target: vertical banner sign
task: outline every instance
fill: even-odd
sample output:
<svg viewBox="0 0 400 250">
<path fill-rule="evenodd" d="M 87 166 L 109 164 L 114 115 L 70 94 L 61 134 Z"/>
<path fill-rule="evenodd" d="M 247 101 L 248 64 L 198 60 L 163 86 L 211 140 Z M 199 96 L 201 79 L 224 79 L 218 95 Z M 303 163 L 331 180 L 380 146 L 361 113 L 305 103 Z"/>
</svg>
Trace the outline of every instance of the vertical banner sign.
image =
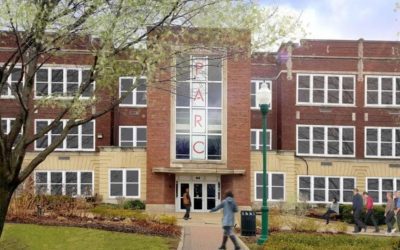
<svg viewBox="0 0 400 250">
<path fill-rule="evenodd" d="M 193 109 L 192 112 L 192 132 L 195 133 L 206 133 L 206 113 L 204 109 Z"/>
<path fill-rule="evenodd" d="M 194 58 L 192 62 L 193 62 L 192 69 L 192 76 L 194 81 L 206 81 L 207 79 L 207 63 L 206 58 Z"/>
<path fill-rule="evenodd" d="M 199 135 L 201 136 L 194 135 L 196 136 L 192 136 L 192 149 L 191 147 L 192 155 L 192 159 L 197 160 L 202 160 L 206 159 L 205 150 L 205 136 Z"/>
<path fill-rule="evenodd" d="M 205 109 L 206 103 L 206 99 L 205 101 L 206 95 L 206 84 L 204 83 L 193 83 L 192 86 L 192 106 L 195 107 L 204 107 Z"/>
</svg>

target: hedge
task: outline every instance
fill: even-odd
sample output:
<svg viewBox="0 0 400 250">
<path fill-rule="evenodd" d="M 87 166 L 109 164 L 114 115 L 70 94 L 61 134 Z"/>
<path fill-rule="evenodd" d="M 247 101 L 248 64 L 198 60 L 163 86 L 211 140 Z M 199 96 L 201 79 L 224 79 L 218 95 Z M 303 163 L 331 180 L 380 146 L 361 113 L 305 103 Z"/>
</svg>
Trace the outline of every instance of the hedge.
<svg viewBox="0 0 400 250">
<path fill-rule="evenodd" d="M 353 224 L 354 222 L 352 211 L 352 205 L 340 205 L 339 210 L 343 221 L 349 223 Z M 385 209 L 385 205 L 375 205 L 374 208 L 374 216 L 377 221 L 378 225 L 386 224 L 385 223 L 385 215 L 384 217 Z M 365 218 L 365 210 L 361 215 L 361 218 L 364 222 Z M 367 225 L 373 225 L 373 224 L 370 218 L 367 223 Z"/>
</svg>

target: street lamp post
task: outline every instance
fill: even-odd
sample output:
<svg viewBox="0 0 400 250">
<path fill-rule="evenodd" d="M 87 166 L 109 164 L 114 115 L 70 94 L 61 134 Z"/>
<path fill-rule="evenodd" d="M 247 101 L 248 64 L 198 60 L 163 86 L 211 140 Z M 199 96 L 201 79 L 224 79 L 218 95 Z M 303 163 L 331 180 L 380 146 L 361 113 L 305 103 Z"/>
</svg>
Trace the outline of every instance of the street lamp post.
<svg viewBox="0 0 400 250">
<path fill-rule="evenodd" d="M 262 83 L 256 97 L 258 105 L 259 104 L 262 115 L 262 122 L 263 130 L 262 134 L 263 142 L 263 176 L 262 191 L 263 195 L 261 212 L 262 210 L 262 232 L 260 237 L 257 242 L 260 245 L 264 244 L 268 238 L 268 214 L 269 210 L 267 204 L 268 195 L 267 190 L 268 181 L 267 176 L 267 158 L 266 141 L 267 113 L 268 113 L 271 101 L 271 92 L 266 83 Z"/>
</svg>

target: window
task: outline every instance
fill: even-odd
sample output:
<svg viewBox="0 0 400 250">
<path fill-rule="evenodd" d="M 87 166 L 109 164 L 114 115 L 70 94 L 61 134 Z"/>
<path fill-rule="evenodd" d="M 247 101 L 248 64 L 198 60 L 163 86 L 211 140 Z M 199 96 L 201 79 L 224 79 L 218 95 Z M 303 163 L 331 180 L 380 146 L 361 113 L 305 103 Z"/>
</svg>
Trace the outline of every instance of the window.
<svg viewBox="0 0 400 250">
<path fill-rule="evenodd" d="M 366 180 L 366 189 L 368 193 L 373 199 L 375 203 L 380 203 L 378 204 L 386 203 L 387 201 L 386 195 L 388 192 L 392 193 L 395 191 L 400 189 L 400 178 L 383 178 L 367 177 Z"/>
<path fill-rule="evenodd" d="M 146 78 L 142 77 L 137 80 L 137 83 L 135 77 L 120 77 L 119 82 L 119 96 L 121 97 L 125 95 L 128 95 L 121 101 L 120 106 L 130 107 L 133 106 L 142 107 L 146 106 L 147 102 L 147 98 L 146 94 L 147 90 Z M 134 84 L 138 85 L 132 90 Z"/>
<path fill-rule="evenodd" d="M 400 105 L 400 77 L 386 76 L 366 76 L 365 88 L 366 90 L 366 97 L 365 102 L 366 106 L 396 106 Z"/>
<path fill-rule="evenodd" d="M 14 94 L 18 83 L 21 77 L 22 71 L 20 68 L 14 68 L 9 76 L 7 80 L 3 86 L 0 90 L 0 97 L 3 98 L 15 98 Z M 20 82 L 23 83 L 23 81 Z"/>
<path fill-rule="evenodd" d="M 251 150 L 262 150 L 263 148 L 262 129 L 251 129 Z M 267 150 L 271 150 L 271 145 L 272 139 L 271 137 L 272 133 L 270 129 L 267 129 L 266 134 L 266 144 Z"/>
<path fill-rule="evenodd" d="M 119 145 L 121 147 L 144 147 L 146 146 L 147 138 L 147 130 L 146 126 L 120 126 L 119 129 L 120 138 Z"/>
<path fill-rule="evenodd" d="M 280 201 L 285 200 L 285 175 L 282 173 L 273 173 L 269 172 L 268 174 L 267 172 L 267 184 L 268 200 L 271 201 Z M 256 172 L 255 175 L 255 200 L 257 201 L 261 201 L 263 195 L 262 191 L 263 181 L 263 173 L 261 172 Z"/>
<path fill-rule="evenodd" d="M 396 158 L 400 157 L 400 128 L 384 127 L 365 127 L 365 157 L 370 158 L 374 158 L 378 157 L 383 158 Z"/>
<path fill-rule="evenodd" d="M 81 69 L 59 68 L 40 68 L 37 72 L 35 78 L 35 97 L 39 98 L 45 96 L 66 97 L 70 98 L 74 96 L 77 92 L 82 84 L 86 84 L 90 77 L 90 70 Z M 91 82 L 89 86 L 84 90 L 81 96 L 83 98 L 88 98 L 92 97 L 94 91 L 95 83 Z"/>
<path fill-rule="evenodd" d="M 175 140 L 176 146 L 175 150 L 176 154 L 175 159 L 208 160 L 221 160 L 222 144 L 222 61 L 220 58 L 208 56 L 201 57 L 195 56 L 182 56 L 177 58 L 176 69 L 176 75 L 177 83 L 175 99 L 176 103 L 176 135 Z"/>
<path fill-rule="evenodd" d="M 89 171 L 35 171 L 35 190 L 36 194 L 66 195 L 74 197 L 79 196 L 92 196 L 94 193 L 93 172 Z"/>
<path fill-rule="evenodd" d="M 317 203 L 330 203 L 335 196 L 339 202 L 344 203 L 352 202 L 353 194 L 353 190 L 355 187 L 355 177 L 337 177 L 315 176 L 298 176 L 298 201 L 303 201 Z"/>
<path fill-rule="evenodd" d="M 9 134 L 11 131 L 15 118 L 1 118 L 1 128 L 3 133 L 5 134 Z M 16 138 L 16 143 L 19 140 L 22 135 L 22 127 L 21 129 L 17 139 Z"/>
<path fill-rule="evenodd" d="M 355 138 L 354 127 L 346 126 L 337 126 L 303 125 L 297 125 L 297 154 L 300 155 L 329 156 L 334 157 L 338 156 L 347 157 L 355 157 Z"/>
<path fill-rule="evenodd" d="M 263 80 L 252 80 L 251 83 L 251 108 L 258 109 L 259 107 L 259 103 L 258 105 L 256 96 L 260 88 L 262 83 L 266 83 L 269 89 L 272 91 L 272 83 L 271 81 Z M 272 107 L 272 99 L 269 108 L 270 110 Z"/>
<path fill-rule="evenodd" d="M 355 105 L 355 77 L 350 75 L 331 75 L 309 74 L 297 74 L 297 104 L 307 104 L 330 105 L 349 105 L 347 106 Z"/>
<path fill-rule="evenodd" d="M 110 181 L 110 187 L 109 194 L 110 198 L 122 197 L 135 198 L 140 198 L 140 170 L 136 169 L 115 169 L 109 171 Z"/>
<path fill-rule="evenodd" d="M 67 136 L 64 140 L 56 149 L 56 151 L 95 151 L 95 121 L 91 121 L 77 127 L 72 128 L 69 132 Z M 61 120 L 56 127 L 51 130 L 42 137 L 35 141 L 35 150 L 42 150 L 49 146 L 50 144 L 61 136 L 62 131 L 66 124 L 68 120 Z M 37 119 L 35 122 L 35 133 L 39 132 L 48 126 L 53 121 L 46 119 L 47 120 Z"/>
</svg>

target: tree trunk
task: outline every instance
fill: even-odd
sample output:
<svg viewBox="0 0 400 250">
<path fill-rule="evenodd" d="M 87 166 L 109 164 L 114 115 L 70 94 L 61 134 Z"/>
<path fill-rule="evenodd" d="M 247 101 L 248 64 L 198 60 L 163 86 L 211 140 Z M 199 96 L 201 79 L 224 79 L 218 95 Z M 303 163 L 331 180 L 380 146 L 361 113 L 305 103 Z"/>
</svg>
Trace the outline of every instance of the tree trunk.
<svg viewBox="0 0 400 250">
<path fill-rule="evenodd" d="M 13 189 L 7 189 L 3 187 L 0 187 L 0 240 L 2 235 L 2 234 L 8 209 L 13 192 Z"/>
</svg>

